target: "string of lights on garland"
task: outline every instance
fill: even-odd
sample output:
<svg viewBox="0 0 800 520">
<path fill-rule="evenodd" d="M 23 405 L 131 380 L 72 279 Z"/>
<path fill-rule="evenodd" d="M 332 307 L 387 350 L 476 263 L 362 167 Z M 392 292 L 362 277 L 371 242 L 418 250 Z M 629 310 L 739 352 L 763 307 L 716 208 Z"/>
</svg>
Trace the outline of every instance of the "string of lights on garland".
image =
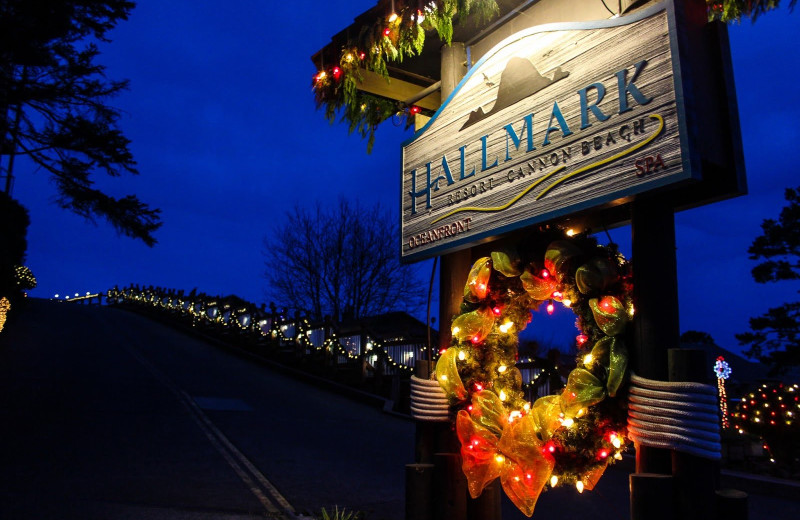
<svg viewBox="0 0 800 520">
<path fill-rule="evenodd" d="M 417 114 L 431 115 L 432 111 L 414 105 L 408 106 L 402 102 L 367 93 L 359 89 L 365 71 L 371 71 L 389 80 L 389 63 L 401 63 L 404 59 L 422 54 L 427 32 L 435 32 L 445 45 L 452 44 L 453 26 L 470 15 L 475 15 L 478 24 L 483 24 L 496 17 L 500 11 L 496 0 L 383 0 L 378 3 L 378 9 L 384 12 L 370 24 L 362 26 L 342 48 L 337 59 L 330 63 L 320 62 L 311 82 L 317 107 L 324 109 L 325 117 L 332 123 L 339 117 L 342 122 L 346 122 L 350 133 L 356 133 L 368 139 L 367 150 L 371 151 L 377 126 L 385 120 L 397 116 L 404 119 L 406 128 L 413 123 L 413 116 Z M 724 22 L 739 21 L 743 16 L 755 19 L 760 15 L 779 6 L 779 0 L 707 0 L 709 20 L 719 20 Z M 796 0 L 790 0 L 790 6 L 794 7 Z"/>
<path fill-rule="evenodd" d="M 335 332 L 319 346 L 313 344 L 310 337 L 313 330 L 308 318 L 288 319 L 285 312 L 277 314 L 276 319 L 255 319 L 260 313 L 254 304 L 236 306 L 202 294 L 186 298 L 181 297 L 174 291 L 166 291 L 155 288 L 139 288 L 132 286 L 125 289 L 111 289 L 106 293 L 110 302 L 125 302 L 148 306 L 154 309 L 191 318 L 193 326 L 209 325 L 223 329 L 228 327 L 260 337 L 266 337 L 279 342 L 292 342 L 310 351 L 323 350 L 335 355 L 340 355 L 354 361 L 366 357 L 371 358 L 373 363 L 382 360 L 387 366 L 409 373 L 413 370 L 413 366 L 408 363 L 394 359 L 389 353 L 389 345 L 379 339 L 369 338 L 363 354 L 355 354 L 349 351 Z M 419 348 L 412 358 L 414 358 L 425 349 Z"/>
<path fill-rule="evenodd" d="M 0 300 L 0 332 L 2 332 L 7 319 L 7 313 L 10 311 L 11 305 L 10 301 L 6 297 L 2 297 Z"/>
<path fill-rule="evenodd" d="M 723 429 L 727 429 L 730 427 L 728 414 L 728 402 L 725 386 L 725 380 L 729 378 L 732 372 L 729 364 L 725 361 L 723 356 L 718 356 L 715 361 L 714 370 L 717 380 L 719 400 L 721 415 L 721 425 Z"/>
<path fill-rule="evenodd" d="M 569 238 L 560 231 L 536 233 L 515 250 L 500 250 L 476 261 L 468 276 L 460 313 L 452 322 L 452 345 L 441 354 L 434 375 L 456 411 L 456 432 L 461 443 L 462 465 L 472 497 L 477 498 L 488 483 L 498 478 L 511 501 L 529 517 L 544 486 L 573 485 L 580 492 L 593 489 L 610 460 L 621 458 L 626 435 L 627 352 L 624 340 L 628 324 L 633 315 L 631 269 L 614 245 L 600 246 L 593 237 L 581 233 Z M 525 402 L 517 359 L 518 335 L 532 319 L 530 311 L 544 306 L 548 311 L 558 302 L 576 313 L 578 360 L 562 393 Z"/>
<path fill-rule="evenodd" d="M 777 9 L 780 5 L 780 0 L 706 0 L 709 7 L 709 19 L 722 21 L 724 22 L 739 21 L 743 18 L 748 17 L 754 21 L 760 16 L 771 10 Z M 790 9 L 793 9 L 797 0 L 789 0 Z"/>
<path fill-rule="evenodd" d="M 406 106 L 401 102 L 366 93 L 357 88 L 363 80 L 363 71 L 371 71 L 389 80 L 388 63 L 419 55 L 423 49 L 427 31 L 435 30 L 442 42 L 448 45 L 452 42 L 453 24 L 470 14 L 476 14 L 482 22 L 499 13 L 496 0 L 395 0 L 378 2 L 379 7 L 385 7 L 385 14 L 377 18 L 372 24 L 361 27 L 354 39 L 343 46 L 338 60 L 333 63 L 320 63 L 312 82 L 317 108 L 324 108 L 326 118 L 334 123 L 338 114 L 343 122 L 349 123 L 349 131 L 368 138 L 367 149 L 371 151 L 377 126 L 383 121 L 394 116 L 403 116 L 407 128 L 413 121 L 413 116 L 419 113 L 429 115 L 433 113 L 415 105 Z"/>
</svg>

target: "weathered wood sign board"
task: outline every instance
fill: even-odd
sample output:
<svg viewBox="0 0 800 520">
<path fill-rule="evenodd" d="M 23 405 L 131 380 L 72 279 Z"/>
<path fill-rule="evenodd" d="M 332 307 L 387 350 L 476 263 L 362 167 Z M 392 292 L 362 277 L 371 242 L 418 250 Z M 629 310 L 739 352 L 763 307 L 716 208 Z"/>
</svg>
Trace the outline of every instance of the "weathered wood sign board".
<svg viewBox="0 0 800 520">
<path fill-rule="evenodd" d="M 527 29 L 498 44 L 473 67 L 425 127 L 403 145 L 402 186 L 402 258 L 414 260 L 466 247 L 485 238 L 695 177 L 687 152 L 687 132 L 673 36 L 674 22 L 668 6 L 660 4 L 628 16 L 595 22 L 550 24 Z"/>
</svg>

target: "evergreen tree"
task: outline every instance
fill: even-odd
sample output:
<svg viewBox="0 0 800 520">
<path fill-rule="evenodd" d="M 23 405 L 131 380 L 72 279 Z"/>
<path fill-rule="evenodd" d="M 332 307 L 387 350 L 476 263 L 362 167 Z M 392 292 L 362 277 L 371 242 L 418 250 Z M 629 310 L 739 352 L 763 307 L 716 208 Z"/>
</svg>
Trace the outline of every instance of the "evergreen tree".
<svg viewBox="0 0 800 520">
<path fill-rule="evenodd" d="M 93 221 L 95 217 L 105 218 L 118 232 L 154 245 L 153 233 L 161 224 L 158 209 L 151 209 L 133 194 L 117 199 L 97 189 L 91 176 L 98 171 L 116 177 L 126 173 L 137 174 L 136 164 L 129 148 L 130 142 L 116 126 L 120 111 L 106 105 L 106 100 L 127 87 L 127 81 L 110 81 L 104 75 L 105 67 L 96 63 L 99 52 L 96 42 L 107 42 L 106 34 L 120 22 L 126 20 L 135 3 L 124 0 L 0 0 L 0 168 L 6 177 L 5 191 L 9 192 L 15 157 L 24 155 L 40 168 L 51 174 L 58 192 L 57 204 Z"/>
<path fill-rule="evenodd" d="M 777 221 L 773 219 L 766 219 L 762 224 L 762 235 L 756 238 L 748 250 L 751 260 L 764 260 L 752 270 L 753 278 L 760 283 L 777 282 L 800 279 L 800 187 L 787 189 L 785 195 L 788 205 L 783 208 Z M 740 344 L 750 346 L 744 354 L 771 365 L 771 373 L 780 373 L 790 366 L 800 365 L 800 302 L 792 302 L 770 309 L 761 316 L 750 319 L 750 332 L 736 334 Z"/>
</svg>

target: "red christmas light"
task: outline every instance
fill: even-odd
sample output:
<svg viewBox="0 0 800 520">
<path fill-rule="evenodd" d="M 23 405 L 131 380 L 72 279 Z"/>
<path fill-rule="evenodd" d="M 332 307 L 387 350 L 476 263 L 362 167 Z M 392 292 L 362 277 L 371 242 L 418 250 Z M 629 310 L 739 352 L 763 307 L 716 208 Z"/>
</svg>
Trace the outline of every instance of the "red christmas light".
<svg viewBox="0 0 800 520">
<path fill-rule="evenodd" d="M 419 113 L 421 109 L 417 106 L 412 106 L 409 111 L 411 114 L 415 114 Z"/>
<path fill-rule="evenodd" d="M 386 27 L 383 32 L 384 36 L 389 36 L 391 32 L 391 29 L 388 27 Z"/>
<path fill-rule="evenodd" d="M 338 80 L 340 78 L 341 74 L 341 69 L 337 66 L 333 68 L 333 74 L 334 78 Z"/>
<path fill-rule="evenodd" d="M 609 453 L 607 449 L 602 449 L 598 454 L 598 455 L 600 459 L 604 459 L 608 457 Z"/>
<path fill-rule="evenodd" d="M 492 309 L 493 313 L 497 316 L 501 316 L 500 315 L 502 311 L 501 308 L 496 306 Z"/>
<path fill-rule="evenodd" d="M 472 337 L 471 340 L 473 344 L 477 344 L 480 343 L 480 337 L 476 335 Z"/>
<path fill-rule="evenodd" d="M 546 279 L 550 277 L 550 273 L 547 269 L 543 269 L 540 274 L 540 277 L 544 279 Z"/>
<path fill-rule="evenodd" d="M 588 340 L 588 336 L 585 335 L 585 334 L 581 334 L 576 337 L 576 341 L 579 346 L 581 346 L 585 344 Z"/>
<path fill-rule="evenodd" d="M 546 308 L 548 315 L 552 315 L 554 311 L 554 305 L 551 300 L 551 302 L 549 302 Z"/>
<path fill-rule="evenodd" d="M 359 53 L 359 57 L 361 60 L 365 59 L 366 55 L 363 51 Z"/>
</svg>

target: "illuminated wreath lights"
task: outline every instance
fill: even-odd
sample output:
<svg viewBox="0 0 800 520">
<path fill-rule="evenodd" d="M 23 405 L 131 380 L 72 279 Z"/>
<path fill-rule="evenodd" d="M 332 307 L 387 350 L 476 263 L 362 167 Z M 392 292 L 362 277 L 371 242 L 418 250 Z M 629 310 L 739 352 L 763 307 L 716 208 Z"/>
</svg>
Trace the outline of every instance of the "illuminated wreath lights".
<svg viewBox="0 0 800 520">
<path fill-rule="evenodd" d="M 535 504 L 546 483 L 574 485 L 579 492 L 594 487 L 611 459 L 620 459 L 625 442 L 627 413 L 623 403 L 627 380 L 627 354 L 623 338 L 632 315 L 630 266 L 612 245 L 604 247 L 585 234 L 570 238 L 549 232 L 538 234 L 516 251 L 497 251 L 475 262 L 467 278 L 461 312 L 452 322 L 452 343 L 437 363 L 435 376 L 457 412 L 456 429 L 461 445 L 462 465 L 471 495 L 476 499 L 488 483 L 499 477 L 507 496 L 527 516 L 532 515 Z M 530 310 L 558 301 L 575 312 L 580 333 L 576 338 L 579 354 L 576 367 L 570 374 L 562 393 L 541 398 L 532 404 L 524 400 L 520 370 L 516 366 L 518 334 L 531 320 Z"/>
<path fill-rule="evenodd" d="M 724 380 L 729 378 L 732 372 L 729 364 L 725 361 L 723 356 L 719 356 L 715 361 L 714 367 L 714 371 L 718 379 Z"/>
</svg>

